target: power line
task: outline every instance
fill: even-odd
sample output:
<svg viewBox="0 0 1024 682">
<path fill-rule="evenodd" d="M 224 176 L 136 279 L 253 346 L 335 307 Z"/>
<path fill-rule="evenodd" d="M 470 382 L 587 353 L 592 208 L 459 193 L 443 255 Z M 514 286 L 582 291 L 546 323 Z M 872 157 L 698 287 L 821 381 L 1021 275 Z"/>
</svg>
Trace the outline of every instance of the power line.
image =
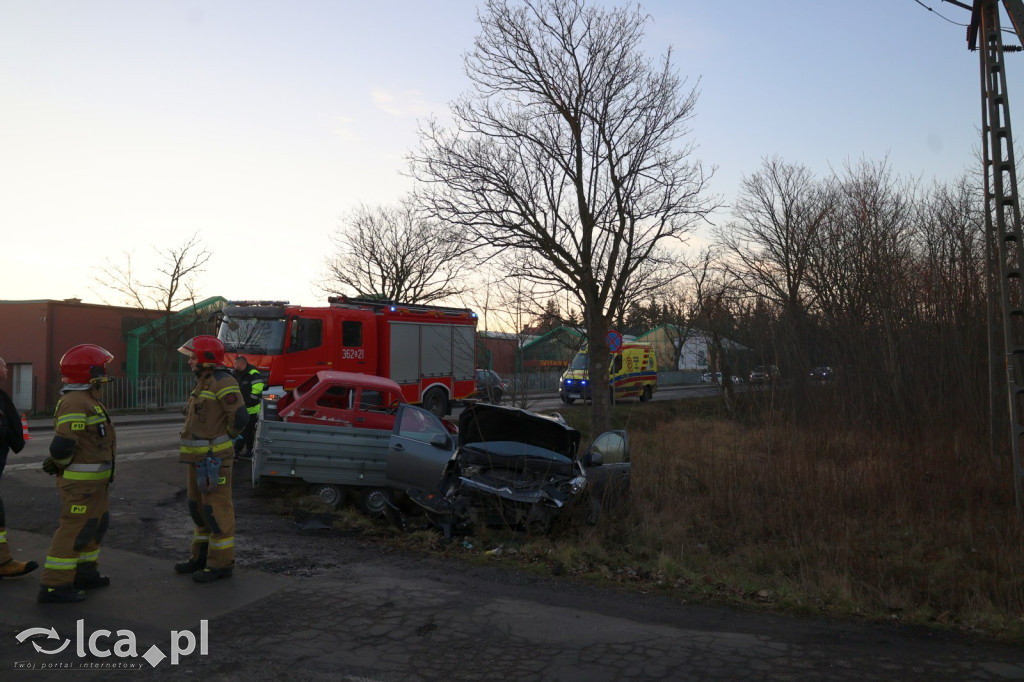
<svg viewBox="0 0 1024 682">
<path fill-rule="evenodd" d="M 966 23 L 962 23 L 956 22 L 946 17 L 932 8 L 926 5 L 920 0 L 913 0 L 923 8 L 939 17 L 944 20 L 954 25 L 963 27 L 967 27 L 969 25 Z"/>
</svg>

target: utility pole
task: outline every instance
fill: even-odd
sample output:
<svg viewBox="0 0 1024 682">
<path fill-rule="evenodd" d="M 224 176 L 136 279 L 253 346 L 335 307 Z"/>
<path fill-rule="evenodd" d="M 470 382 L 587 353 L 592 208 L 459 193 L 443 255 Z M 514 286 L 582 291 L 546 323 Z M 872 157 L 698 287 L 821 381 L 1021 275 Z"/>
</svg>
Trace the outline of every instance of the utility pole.
<svg viewBox="0 0 1024 682">
<path fill-rule="evenodd" d="M 972 6 L 946 0 L 972 11 L 967 37 L 969 50 L 979 50 L 981 67 L 983 151 L 986 239 L 990 252 L 998 264 L 1008 403 L 1009 410 L 1015 496 L 1018 522 L 1024 521 L 1024 468 L 1021 451 L 1024 434 L 1024 297 L 1024 245 L 1022 239 L 1021 218 L 1009 108 L 998 0 L 974 0 Z M 1001 0 L 1019 38 L 1024 27 L 1024 3 L 1020 0 Z M 993 282 L 995 272 L 989 272 L 988 282 Z"/>
</svg>

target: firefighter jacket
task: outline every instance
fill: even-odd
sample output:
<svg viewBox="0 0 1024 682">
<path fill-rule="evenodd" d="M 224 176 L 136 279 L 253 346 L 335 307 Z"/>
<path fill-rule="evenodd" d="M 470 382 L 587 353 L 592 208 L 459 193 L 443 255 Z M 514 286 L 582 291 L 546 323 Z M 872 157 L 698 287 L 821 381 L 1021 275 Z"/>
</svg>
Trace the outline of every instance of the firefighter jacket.
<svg viewBox="0 0 1024 682">
<path fill-rule="evenodd" d="M 238 381 L 239 387 L 248 412 L 251 415 L 258 414 L 262 400 L 262 394 L 265 389 L 265 383 L 259 370 L 248 364 L 241 371 L 237 370 L 232 373 L 233 377 Z"/>
<path fill-rule="evenodd" d="M 64 480 L 99 481 L 110 481 L 116 448 L 116 436 L 114 427 L 104 407 L 98 400 L 100 388 L 88 388 L 83 390 L 64 390 L 58 402 L 54 417 L 54 438 L 50 447 L 50 455 L 56 465 L 61 468 Z"/>
<path fill-rule="evenodd" d="M 191 394 L 186 409 L 186 419 L 180 435 L 180 462 L 199 462 L 209 455 L 223 457 L 233 454 L 233 438 L 238 435 L 248 422 L 248 414 L 237 382 L 226 369 L 202 368 L 199 374 L 196 385 Z"/>
</svg>

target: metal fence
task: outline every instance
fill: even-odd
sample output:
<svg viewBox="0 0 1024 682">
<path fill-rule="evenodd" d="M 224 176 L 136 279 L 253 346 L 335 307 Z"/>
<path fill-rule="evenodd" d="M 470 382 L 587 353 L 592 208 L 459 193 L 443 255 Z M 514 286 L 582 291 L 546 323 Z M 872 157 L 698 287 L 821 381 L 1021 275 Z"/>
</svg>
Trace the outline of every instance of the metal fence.
<svg viewBox="0 0 1024 682">
<path fill-rule="evenodd" d="M 191 373 L 186 375 L 171 375 L 164 377 L 157 375 L 142 375 L 137 382 L 130 382 L 126 379 L 112 379 L 105 387 L 103 397 L 104 406 L 112 410 L 138 410 L 142 411 L 157 410 L 186 405 L 189 394 L 195 384 L 195 377 Z"/>
<path fill-rule="evenodd" d="M 163 376 L 149 374 L 141 376 L 134 384 L 126 379 L 112 379 L 105 388 L 103 398 L 105 406 L 112 410 L 158 411 L 185 405 L 195 382 L 195 377 L 190 374 Z M 557 370 L 519 374 L 507 378 L 512 395 L 525 395 L 530 393 L 557 392 L 561 372 Z M 696 371 L 669 371 L 658 373 L 658 384 L 663 386 L 700 383 L 700 373 Z"/>
</svg>

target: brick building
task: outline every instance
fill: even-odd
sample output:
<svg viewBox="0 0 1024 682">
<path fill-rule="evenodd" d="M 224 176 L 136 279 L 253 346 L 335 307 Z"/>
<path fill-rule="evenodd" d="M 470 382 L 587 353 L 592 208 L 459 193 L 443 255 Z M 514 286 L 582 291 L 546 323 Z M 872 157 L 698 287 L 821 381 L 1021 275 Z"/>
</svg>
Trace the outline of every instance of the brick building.
<svg viewBox="0 0 1024 682">
<path fill-rule="evenodd" d="M 114 354 L 114 359 L 106 368 L 114 382 L 104 399 L 108 407 L 135 407 L 135 389 L 146 370 L 146 360 L 153 355 L 152 347 L 158 331 L 168 328 L 173 336 L 165 346 L 200 333 L 211 333 L 213 325 L 204 324 L 207 307 L 220 305 L 224 299 L 217 297 L 168 316 L 165 311 L 82 303 L 79 299 L 19 301 L 0 301 L 0 353 L 8 365 L 9 379 L 0 388 L 8 392 L 19 410 L 28 413 L 49 413 L 55 407 L 61 385 L 59 360 L 67 350 L 78 344 L 91 343 L 101 346 Z"/>
</svg>

